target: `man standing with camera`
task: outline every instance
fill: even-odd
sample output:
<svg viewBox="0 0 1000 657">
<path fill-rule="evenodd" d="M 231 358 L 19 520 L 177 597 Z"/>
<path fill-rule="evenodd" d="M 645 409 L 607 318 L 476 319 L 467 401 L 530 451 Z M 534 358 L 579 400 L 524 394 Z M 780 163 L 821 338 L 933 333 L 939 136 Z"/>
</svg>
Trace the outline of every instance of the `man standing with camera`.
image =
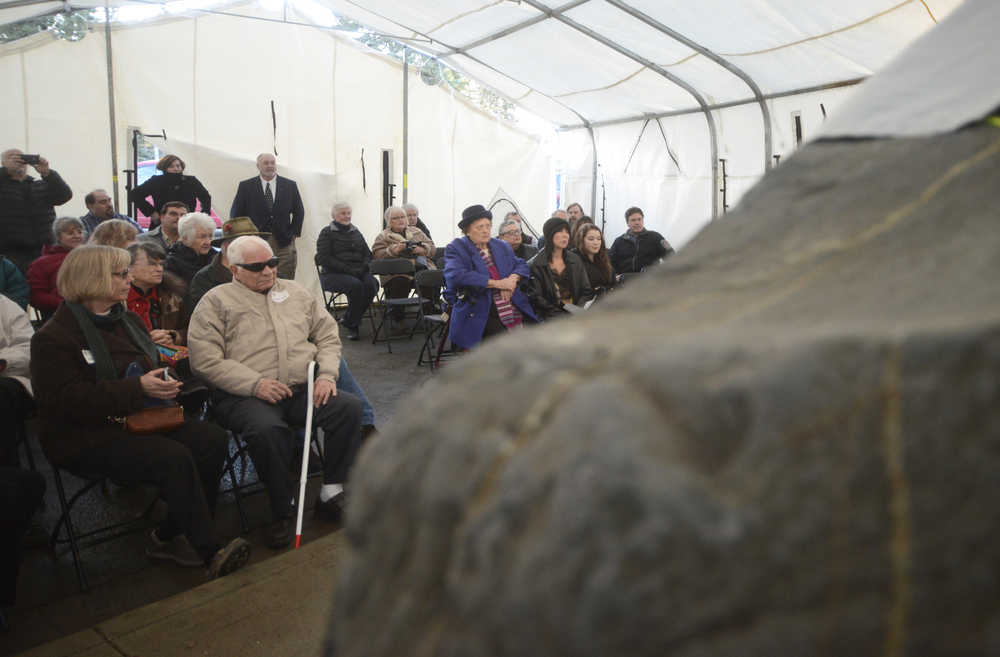
<svg viewBox="0 0 1000 657">
<path fill-rule="evenodd" d="M 7 256 L 23 273 L 33 260 L 39 257 L 42 246 L 49 243 L 52 238 L 52 224 L 55 219 L 54 206 L 61 205 L 72 199 L 72 191 L 57 173 L 49 167 L 48 161 L 39 155 L 24 154 L 18 149 L 8 149 L 2 153 L 2 168 L 0 172 L 0 254 Z M 36 180 L 26 172 L 29 163 L 41 177 Z"/>
</svg>

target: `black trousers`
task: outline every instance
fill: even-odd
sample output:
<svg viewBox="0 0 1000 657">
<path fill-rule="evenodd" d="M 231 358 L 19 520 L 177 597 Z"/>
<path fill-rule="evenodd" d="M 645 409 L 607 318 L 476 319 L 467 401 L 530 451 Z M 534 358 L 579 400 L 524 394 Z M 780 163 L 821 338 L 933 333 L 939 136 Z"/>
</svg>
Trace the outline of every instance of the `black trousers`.
<svg viewBox="0 0 1000 657">
<path fill-rule="evenodd" d="M 348 300 L 348 308 L 342 323 L 349 328 L 358 328 L 365 310 L 369 307 L 380 285 L 375 277 L 367 273 L 360 279 L 347 274 L 335 273 L 323 273 L 320 278 L 322 288 L 328 291 L 344 293 Z"/>
<path fill-rule="evenodd" d="M 241 435 L 246 442 L 255 467 L 268 492 L 274 520 L 290 517 L 294 511 L 297 476 L 293 481 L 293 470 L 300 452 L 292 426 L 304 426 L 308 399 L 306 386 L 295 386 L 293 396 L 273 405 L 255 397 L 243 397 L 217 391 L 214 406 L 215 417 L 225 426 Z M 361 442 L 361 401 L 353 395 L 340 391 L 323 406 L 313 410 L 313 425 L 324 430 L 324 484 L 345 483 Z"/>
<path fill-rule="evenodd" d="M 21 541 L 33 515 L 41 503 L 46 486 L 44 478 L 38 473 L 32 471 L 9 467 L 0 467 L 0 606 L 11 606 L 15 603 L 16 586 L 21 557 Z"/>
<path fill-rule="evenodd" d="M 158 487 L 160 495 L 168 505 L 168 517 L 157 533 L 165 541 L 179 533 L 184 533 L 198 552 L 208 561 L 219 547 L 214 528 L 213 511 L 228 449 L 228 434 L 216 424 L 189 419 L 181 428 L 164 435 L 133 436 L 124 432 L 121 438 L 88 451 L 66 466 L 69 471 L 83 476 L 104 475 L 123 483 L 149 483 Z"/>
<path fill-rule="evenodd" d="M 25 418 L 34 407 L 34 402 L 20 382 L 12 377 L 0 377 L 0 466 L 18 466 L 17 441 L 18 431 Z"/>
</svg>

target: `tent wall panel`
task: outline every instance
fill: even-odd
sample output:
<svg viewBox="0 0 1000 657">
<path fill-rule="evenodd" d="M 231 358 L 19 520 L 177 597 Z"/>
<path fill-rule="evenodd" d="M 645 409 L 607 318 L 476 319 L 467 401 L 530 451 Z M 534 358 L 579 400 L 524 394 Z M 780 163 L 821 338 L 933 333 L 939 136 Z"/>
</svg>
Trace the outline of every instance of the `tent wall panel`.
<svg viewBox="0 0 1000 657">
<path fill-rule="evenodd" d="M 10 56 L 0 57 L 0 79 L 6 80 L 4 102 L 0 104 L 0 123 L 3 127 L 3 144 L 0 149 L 15 147 L 30 150 L 30 140 L 28 132 L 28 120 L 25 93 L 23 58 L 21 53 L 16 53 Z"/>
<path fill-rule="evenodd" d="M 103 35 L 94 35 L 77 43 L 54 40 L 43 46 L 23 51 L 24 83 L 27 111 L 26 140 L 25 144 L 9 144 L 44 156 L 74 190 L 74 199 L 56 209 L 57 215 L 80 214 L 85 213 L 83 196 L 96 186 L 110 189 L 111 173 L 107 100 L 107 76 Z M 19 59 L 16 54 L 4 59 Z"/>
</svg>

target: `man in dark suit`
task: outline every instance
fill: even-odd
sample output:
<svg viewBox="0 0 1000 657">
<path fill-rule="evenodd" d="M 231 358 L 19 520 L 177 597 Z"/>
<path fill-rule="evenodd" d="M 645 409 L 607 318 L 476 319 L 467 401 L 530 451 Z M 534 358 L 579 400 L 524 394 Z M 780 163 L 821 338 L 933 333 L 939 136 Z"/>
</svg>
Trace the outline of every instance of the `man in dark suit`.
<svg viewBox="0 0 1000 657">
<path fill-rule="evenodd" d="M 301 235 L 304 216 L 304 208 L 296 183 L 292 180 L 276 175 L 276 157 L 267 153 L 261 153 L 256 160 L 259 176 L 240 182 L 230 212 L 230 217 L 249 216 L 260 231 L 272 233 L 267 240 L 279 261 L 277 273 L 278 277 L 286 279 L 295 279 L 297 255 L 295 239 Z"/>
</svg>

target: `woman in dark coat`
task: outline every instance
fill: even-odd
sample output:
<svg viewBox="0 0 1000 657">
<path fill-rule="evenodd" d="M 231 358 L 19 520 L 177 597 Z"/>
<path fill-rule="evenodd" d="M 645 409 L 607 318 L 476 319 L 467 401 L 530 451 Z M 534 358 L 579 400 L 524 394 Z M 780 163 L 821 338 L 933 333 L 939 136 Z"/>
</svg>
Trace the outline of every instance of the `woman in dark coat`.
<svg viewBox="0 0 1000 657">
<path fill-rule="evenodd" d="M 201 212 L 211 216 L 211 196 L 202 184 L 196 177 L 183 174 L 186 164 L 176 155 L 169 154 L 162 157 L 155 167 L 164 174 L 150 177 L 147 181 L 129 191 L 129 198 L 143 214 L 150 218 L 150 230 L 160 224 L 159 211 L 167 202 L 176 201 L 183 202 L 192 211 L 196 211 L 196 200 L 201 202 Z M 152 205 L 145 199 L 152 197 Z"/>
<path fill-rule="evenodd" d="M 576 251 L 580 256 L 595 295 L 599 296 L 615 286 L 616 280 L 611 266 L 601 229 L 592 223 L 586 224 L 581 220 L 577 228 Z"/>
<path fill-rule="evenodd" d="M 509 244 L 501 240 L 490 238 L 492 214 L 481 205 L 475 205 L 465 209 L 459 227 L 465 235 L 452 241 L 446 248 L 444 276 L 446 287 L 445 297 L 453 306 L 449 336 L 453 344 L 462 349 L 469 349 L 487 337 L 516 328 L 526 321 L 537 322 L 537 317 L 527 297 L 518 287 L 518 283 L 529 276 L 528 264 L 515 256 Z"/>
<path fill-rule="evenodd" d="M 178 429 L 140 436 L 131 434 L 116 420 L 138 412 L 150 405 L 177 398 L 181 383 L 163 378 L 156 349 L 140 319 L 123 308 L 131 283 L 129 252 L 114 247 L 90 245 L 76 248 L 66 256 L 58 276 L 58 288 L 64 302 L 31 341 L 31 376 L 39 412 L 39 438 L 48 459 L 56 466 L 86 476 L 104 475 L 125 483 L 149 483 L 157 486 L 170 511 L 164 524 L 152 533 L 146 555 L 188 566 L 208 566 L 211 576 L 225 575 L 244 565 L 249 557 L 249 543 L 238 537 L 221 548 L 215 537 L 212 513 L 228 445 L 227 433 L 214 424 L 188 419 Z M 135 368 L 146 373 L 130 375 Z"/>
<path fill-rule="evenodd" d="M 544 247 L 530 262 L 533 290 L 532 303 L 543 319 L 549 318 L 567 312 L 565 305 L 571 303 L 577 306 L 581 306 L 592 299 L 594 295 L 580 256 L 568 250 L 570 235 L 569 222 L 560 218 L 551 218 L 543 225 Z"/>
<path fill-rule="evenodd" d="M 183 216 L 178 223 L 179 240 L 171 245 L 167 253 L 166 270 L 177 276 L 184 282 L 185 286 L 189 284 L 196 273 L 212 262 L 215 252 L 211 245 L 216 225 L 208 214 L 192 212 Z"/>
</svg>

